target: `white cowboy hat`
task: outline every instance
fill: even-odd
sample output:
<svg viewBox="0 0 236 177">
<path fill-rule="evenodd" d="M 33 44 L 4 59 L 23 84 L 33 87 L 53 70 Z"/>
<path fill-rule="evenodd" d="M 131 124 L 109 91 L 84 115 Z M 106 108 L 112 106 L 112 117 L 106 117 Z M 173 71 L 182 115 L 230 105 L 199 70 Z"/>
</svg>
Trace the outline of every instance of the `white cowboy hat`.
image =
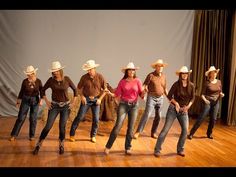
<svg viewBox="0 0 236 177">
<path fill-rule="evenodd" d="M 58 61 L 54 61 L 53 63 L 52 61 L 51 69 L 49 69 L 49 72 L 53 72 L 58 71 L 64 68 L 65 68 L 65 66 L 61 66 L 61 63 Z"/>
<path fill-rule="evenodd" d="M 24 69 L 24 73 L 27 75 L 29 75 L 33 73 L 37 73 L 35 72 L 39 69 L 37 68 L 33 69 L 35 68 L 31 65 L 29 67 L 28 65 L 25 71 Z"/>
<path fill-rule="evenodd" d="M 179 75 L 181 73 L 191 73 L 192 71 L 193 70 L 188 70 L 187 66 L 182 66 L 177 72 L 176 70 L 176 75 Z"/>
<path fill-rule="evenodd" d="M 86 71 L 92 69 L 93 68 L 95 68 L 101 65 L 99 64 L 95 64 L 95 61 L 93 60 L 88 60 L 84 65 L 83 63 L 82 69 Z"/>
<path fill-rule="evenodd" d="M 208 71 L 205 72 L 205 76 L 209 76 L 208 75 L 211 71 L 215 71 L 218 75 L 218 73 L 220 69 L 216 69 L 215 66 L 210 66 L 210 69 L 209 67 Z"/>
<path fill-rule="evenodd" d="M 129 62 L 126 67 L 122 68 L 121 70 L 124 74 L 125 72 L 125 70 L 130 69 L 134 69 L 135 70 L 139 69 L 139 67 L 135 67 L 133 62 Z"/>
<path fill-rule="evenodd" d="M 164 67 L 168 65 L 167 63 L 164 63 L 162 59 L 158 59 L 157 61 L 151 64 L 151 67 L 155 69 L 156 65 L 158 65 Z"/>
</svg>

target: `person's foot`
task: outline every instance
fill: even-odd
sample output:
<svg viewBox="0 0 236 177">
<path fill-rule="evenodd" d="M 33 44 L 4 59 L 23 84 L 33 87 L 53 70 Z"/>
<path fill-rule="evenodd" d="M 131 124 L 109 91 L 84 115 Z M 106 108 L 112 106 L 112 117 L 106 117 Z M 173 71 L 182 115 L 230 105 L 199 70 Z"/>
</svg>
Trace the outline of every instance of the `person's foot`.
<svg viewBox="0 0 236 177">
<path fill-rule="evenodd" d="M 29 139 L 30 141 L 34 141 L 35 139 L 35 137 L 30 137 Z"/>
<path fill-rule="evenodd" d="M 160 152 L 154 152 L 154 156 L 156 157 L 160 157 Z"/>
<path fill-rule="evenodd" d="M 184 157 L 185 155 L 186 154 L 182 151 L 180 152 L 176 153 L 180 156 Z"/>
<path fill-rule="evenodd" d="M 59 154 L 64 154 L 64 148 L 65 147 L 61 146 L 59 148 Z"/>
<path fill-rule="evenodd" d="M 75 140 L 74 136 L 70 136 L 69 141 L 74 142 L 75 142 Z"/>
<path fill-rule="evenodd" d="M 158 137 L 154 132 L 152 135 L 151 133 L 151 137 L 155 139 L 159 138 Z"/>
<path fill-rule="evenodd" d="M 128 155 L 132 155 L 131 150 L 129 149 L 127 150 L 125 150 L 125 154 Z"/>
<path fill-rule="evenodd" d="M 111 150 L 107 148 L 106 147 L 104 151 L 105 155 L 108 155 L 110 151 Z"/>
<path fill-rule="evenodd" d="M 36 146 L 33 152 L 33 155 L 37 155 L 39 151 L 40 147 L 38 146 Z"/>
<path fill-rule="evenodd" d="M 193 137 L 194 136 L 190 134 L 189 136 L 188 134 L 188 138 L 190 141 Z"/>
<path fill-rule="evenodd" d="M 135 139 L 137 139 L 138 138 L 140 133 L 138 132 L 136 132 L 133 137 Z"/>
<path fill-rule="evenodd" d="M 91 138 L 91 142 L 96 143 L 96 139 L 97 138 L 93 137 Z"/>
<path fill-rule="evenodd" d="M 16 138 L 13 136 L 12 135 L 9 139 L 9 141 L 15 141 Z"/>
<path fill-rule="evenodd" d="M 207 135 L 207 138 L 212 139 L 213 139 L 213 136 L 211 135 Z"/>
</svg>

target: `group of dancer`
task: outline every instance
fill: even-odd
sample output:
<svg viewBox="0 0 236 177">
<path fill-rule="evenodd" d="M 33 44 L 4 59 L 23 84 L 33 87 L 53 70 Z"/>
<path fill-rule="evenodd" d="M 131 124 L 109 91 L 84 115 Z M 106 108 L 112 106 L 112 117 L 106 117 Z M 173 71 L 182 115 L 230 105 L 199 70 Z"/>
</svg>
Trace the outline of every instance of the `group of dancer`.
<svg viewBox="0 0 236 177">
<path fill-rule="evenodd" d="M 38 109 L 44 99 L 48 109 L 48 116 L 46 124 L 41 133 L 32 154 L 37 155 L 44 141 L 52 127 L 58 114 L 60 114 L 59 123 L 59 154 L 64 154 L 64 145 L 66 124 L 71 110 L 75 105 L 76 101 L 80 95 L 81 103 L 77 115 L 71 124 L 69 141 L 75 142 L 75 132 L 90 107 L 92 111 L 92 125 L 90 133 L 91 142 L 96 143 L 96 135 L 98 130 L 100 105 L 103 98 L 106 94 L 110 94 L 115 99 L 118 104 L 116 121 L 105 147 L 104 153 L 108 155 L 113 144 L 117 137 L 127 115 L 128 118 L 127 129 L 125 140 L 125 155 L 132 155 L 131 146 L 132 139 L 137 139 L 142 133 L 149 118 L 155 109 L 155 114 L 152 125 L 151 132 L 151 137 L 157 139 L 154 151 L 155 157 L 160 157 L 162 145 L 176 117 L 181 127 L 181 131 L 177 145 L 177 154 L 183 157 L 185 156 L 184 149 L 185 142 L 187 138 L 192 139 L 194 134 L 209 113 L 210 119 L 207 131 L 207 137 L 213 139 L 212 131 L 216 120 L 219 107 L 219 99 L 223 97 L 221 81 L 216 78 L 219 70 L 212 66 L 205 72 L 206 80 L 201 95 L 204 105 L 203 109 L 192 128 L 187 136 L 189 123 L 188 111 L 194 102 L 195 96 L 195 86 L 190 80 L 190 75 L 192 71 L 187 68 L 187 66 L 183 66 L 175 73 L 179 78 L 171 87 L 168 93 L 166 77 L 162 70 L 168 65 L 161 58 L 150 65 L 154 70 L 146 76 L 144 83 L 137 77 L 136 72 L 139 68 L 135 66 L 133 62 L 130 62 L 120 70 L 125 74 L 119 82 L 113 94 L 108 90 L 106 81 L 102 75 L 95 70 L 100 65 L 96 64 L 94 60 L 88 60 L 81 68 L 88 73 L 82 75 L 76 89 L 74 84 L 69 77 L 64 75 L 63 70 L 64 68 L 59 61 L 53 62 L 49 71 L 52 75 L 43 86 L 41 81 L 36 75 L 37 68 L 29 65 L 24 72 L 28 77 L 23 80 L 16 104 L 19 109 L 18 116 L 11 133 L 10 141 L 14 141 L 17 137 L 30 109 L 29 120 L 30 120 L 29 133 L 29 141 L 35 140 L 35 133 L 37 122 Z M 167 111 L 164 125 L 159 135 L 157 133 L 157 129 L 160 121 L 164 95 L 169 99 L 169 106 Z M 144 99 L 145 95 L 147 96 L 145 110 L 141 118 L 136 131 L 133 131 L 139 109 L 138 98 Z M 70 100 L 68 94 L 69 86 L 73 91 L 74 97 Z M 51 87 L 51 102 L 46 95 L 46 90 Z"/>
</svg>

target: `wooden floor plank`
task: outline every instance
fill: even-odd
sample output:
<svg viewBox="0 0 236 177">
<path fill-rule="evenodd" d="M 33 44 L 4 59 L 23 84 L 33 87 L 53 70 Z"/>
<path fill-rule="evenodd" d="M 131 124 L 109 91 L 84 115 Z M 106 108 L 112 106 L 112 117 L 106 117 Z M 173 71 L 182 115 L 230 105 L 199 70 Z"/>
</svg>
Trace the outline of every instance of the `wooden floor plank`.
<svg viewBox="0 0 236 177">
<path fill-rule="evenodd" d="M 195 134 L 193 139 L 186 141 L 185 149 L 186 157 L 181 157 L 176 155 L 176 147 L 180 131 L 179 121 L 175 121 L 162 147 L 161 157 L 157 158 L 153 156 L 154 147 L 157 140 L 150 137 L 150 131 L 152 122 L 151 118 L 147 124 L 144 131 L 137 140 L 132 140 L 132 148 L 133 154 L 127 157 L 124 152 L 125 135 L 127 126 L 126 121 L 108 156 L 104 155 L 103 151 L 115 122 L 100 122 L 96 143 L 92 143 L 89 137 L 92 123 L 88 121 L 82 122 L 76 132 L 76 142 L 69 142 L 68 140 L 71 122 L 67 123 L 66 131 L 65 152 L 62 156 L 58 154 L 58 122 L 57 120 L 49 133 L 40 150 L 38 155 L 34 156 L 32 152 L 35 146 L 36 141 L 32 142 L 28 140 L 29 123 L 28 119 L 24 124 L 17 140 L 13 142 L 8 141 L 11 130 L 15 122 L 16 118 L 12 117 L 0 117 L 0 159 L 5 159 L 0 161 L 0 167 L 236 167 L 236 127 L 225 126 L 218 121 L 214 129 L 214 140 L 206 138 L 206 131 L 209 122 L 205 121 Z M 45 123 L 45 122 L 38 120 L 36 135 L 37 139 Z M 158 135 L 163 125 L 165 120 L 162 119 L 158 128 Z M 192 127 L 194 120 L 190 119 L 190 124 L 189 129 Z"/>
</svg>

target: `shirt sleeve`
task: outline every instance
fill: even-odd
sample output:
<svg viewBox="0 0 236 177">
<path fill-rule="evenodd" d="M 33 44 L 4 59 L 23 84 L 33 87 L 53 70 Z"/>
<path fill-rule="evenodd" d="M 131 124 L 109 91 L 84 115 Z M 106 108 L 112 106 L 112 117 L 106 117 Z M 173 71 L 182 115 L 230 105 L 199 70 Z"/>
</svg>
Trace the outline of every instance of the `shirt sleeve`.
<svg viewBox="0 0 236 177">
<path fill-rule="evenodd" d="M 151 77 L 150 75 L 152 74 L 148 74 L 145 79 L 143 84 L 146 85 L 148 85 L 150 81 Z"/>
<path fill-rule="evenodd" d="M 46 94 L 45 95 L 46 90 L 50 87 L 50 83 L 52 78 L 51 76 L 47 81 L 43 87 L 41 91 L 41 98 L 43 98 Z"/>
<path fill-rule="evenodd" d="M 74 84 L 68 76 L 67 75 L 67 79 L 69 83 L 70 88 L 73 90 L 74 96 L 75 97 L 79 96 L 78 95 L 78 93 L 77 89 Z"/>
<path fill-rule="evenodd" d="M 101 77 L 101 83 L 102 81 L 101 85 L 103 89 L 106 89 L 107 88 L 107 84 L 106 81 L 102 75 L 100 75 Z"/>
<path fill-rule="evenodd" d="M 84 76 L 82 76 L 77 86 L 77 87 L 79 90 L 82 89 L 83 85 Z"/>
<path fill-rule="evenodd" d="M 20 91 L 18 95 L 18 99 L 22 99 L 25 88 L 24 86 L 25 84 L 24 85 L 25 81 L 24 79 L 22 82 Z"/>
<path fill-rule="evenodd" d="M 174 83 L 171 88 L 169 92 L 168 93 L 167 97 L 169 100 L 170 102 L 172 98 L 173 100 L 173 96 L 177 88 L 176 85 L 178 83 Z"/>
<path fill-rule="evenodd" d="M 122 95 L 122 81 L 124 80 L 120 80 L 120 81 L 115 91 L 115 93 L 116 97 L 118 97 Z"/>
<path fill-rule="evenodd" d="M 206 94 L 207 80 L 206 82 L 205 80 L 202 90 L 202 95 L 206 95 Z"/>
<path fill-rule="evenodd" d="M 39 90 L 40 98 L 43 98 L 41 97 L 42 93 L 42 90 L 43 86 L 41 80 L 39 78 Z"/>
<path fill-rule="evenodd" d="M 140 79 L 139 78 L 137 83 L 138 85 L 138 93 L 141 97 L 142 89 L 142 83 Z"/>
<path fill-rule="evenodd" d="M 195 87 L 193 83 L 192 84 L 192 91 L 191 95 L 192 97 L 190 102 L 192 102 L 193 103 L 195 99 Z"/>
</svg>

